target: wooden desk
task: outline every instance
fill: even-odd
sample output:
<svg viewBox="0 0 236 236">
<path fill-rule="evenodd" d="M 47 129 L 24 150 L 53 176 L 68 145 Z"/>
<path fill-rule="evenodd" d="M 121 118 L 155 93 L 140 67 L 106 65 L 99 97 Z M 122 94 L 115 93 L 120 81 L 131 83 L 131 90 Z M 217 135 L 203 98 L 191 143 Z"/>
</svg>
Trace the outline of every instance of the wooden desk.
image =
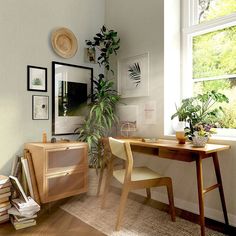
<svg viewBox="0 0 236 236">
<path fill-rule="evenodd" d="M 174 140 L 159 140 L 154 143 L 148 143 L 140 141 L 130 139 L 129 141 L 131 145 L 132 151 L 134 151 L 147 154 L 156 155 L 161 158 L 166 158 L 168 159 L 189 162 L 196 161 L 197 184 L 198 190 L 199 210 L 200 216 L 199 223 L 201 227 L 201 235 L 204 236 L 205 234 L 205 229 L 204 206 L 204 194 L 216 188 L 220 189 L 219 190 L 221 201 L 225 222 L 227 226 L 229 225 L 226 206 L 223 188 L 220 169 L 219 165 L 217 152 L 229 149 L 231 147 L 228 145 L 208 144 L 203 148 L 195 148 L 189 143 L 183 144 L 179 144 Z M 202 161 L 201 160 L 212 157 L 217 181 L 217 183 L 207 188 L 204 188 L 203 182 Z"/>
<path fill-rule="evenodd" d="M 226 206 L 223 188 L 220 169 L 219 164 L 217 152 L 229 149 L 231 147 L 228 145 L 208 144 L 203 148 L 197 148 L 193 147 L 191 143 L 182 144 L 178 144 L 176 140 L 166 140 L 160 139 L 156 142 L 151 143 L 143 142 L 139 139 L 124 139 L 124 141 L 129 141 L 131 145 L 132 151 L 157 156 L 161 158 L 165 158 L 173 160 L 188 162 L 196 161 L 197 184 L 198 190 L 199 210 L 200 216 L 199 223 L 201 227 L 201 235 L 204 236 L 205 234 L 205 229 L 204 206 L 204 194 L 216 188 L 220 189 L 219 190 L 223 212 L 226 226 L 229 225 Z M 203 182 L 202 161 L 201 160 L 212 157 L 217 181 L 217 183 L 209 187 L 204 188 Z M 108 139 L 106 137 L 103 141 L 105 148 L 106 153 L 109 148 L 108 143 Z M 103 174 L 103 170 L 100 175 L 98 190 L 98 195 L 99 193 Z"/>
</svg>

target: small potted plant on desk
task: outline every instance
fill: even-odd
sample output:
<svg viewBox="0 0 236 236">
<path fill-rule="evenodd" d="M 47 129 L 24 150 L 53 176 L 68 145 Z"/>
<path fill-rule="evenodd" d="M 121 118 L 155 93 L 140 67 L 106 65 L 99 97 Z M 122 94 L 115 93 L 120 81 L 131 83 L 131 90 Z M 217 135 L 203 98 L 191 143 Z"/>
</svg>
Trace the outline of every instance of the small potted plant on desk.
<svg viewBox="0 0 236 236">
<path fill-rule="evenodd" d="M 228 98 L 223 94 L 213 90 L 207 92 L 203 94 L 198 94 L 197 96 L 182 100 L 182 104 L 180 108 L 178 108 L 176 113 L 170 117 L 173 119 L 177 114 L 180 109 L 185 116 L 186 124 L 187 124 L 184 130 L 186 137 L 191 141 L 192 141 L 194 146 L 204 146 L 208 140 L 211 134 L 216 133 L 216 129 L 214 128 L 219 128 L 218 122 L 224 113 L 222 108 L 219 103 L 229 102 Z"/>
<path fill-rule="evenodd" d="M 181 104 L 178 108 L 176 105 L 176 111 L 171 117 L 171 119 L 175 119 L 173 118 L 178 117 L 178 123 L 176 127 L 175 126 L 176 135 L 176 139 L 177 139 L 179 144 L 185 144 L 186 138 L 185 133 L 186 121 L 188 117 L 188 108 L 190 101 L 190 99 L 183 99 L 181 102 Z"/>
<path fill-rule="evenodd" d="M 89 111 L 84 124 L 77 128 L 74 132 L 78 134 L 78 141 L 88 142 L 89 152 L 88 154 L 89 158 L 89 195 L 96 195 L 97 192 L 98 178 L 97 174 L 99 169 L 104 167 L 105 163 L 102 144 L 101 141 L 102 137 L 106 137 L 111 134 L 112 127 L 118 120 L 115 112 L 115 108 L 120 99 L 120 97 L 114 87 L 114 82 L 108 78 L 108 74 L 112 77 L 114 73 L 110 65 L 110 56 L 114 54 L 116 55 L 119 48 L 120 39 L 118 38 L 117 33 L 113 30 L 108 30 L 104 25 L 100 31 L 93 38 L 93 40 L 86 40 L 86 45 L 94 50 L 97 49 L 100 54 L 97 59 L 100 66 L 104 68 L 105 73 L 99 75 L 93 79 L 93 84 L 94 92 L 89 97 L 91 101 L 89 105 Z"/>
</svg>

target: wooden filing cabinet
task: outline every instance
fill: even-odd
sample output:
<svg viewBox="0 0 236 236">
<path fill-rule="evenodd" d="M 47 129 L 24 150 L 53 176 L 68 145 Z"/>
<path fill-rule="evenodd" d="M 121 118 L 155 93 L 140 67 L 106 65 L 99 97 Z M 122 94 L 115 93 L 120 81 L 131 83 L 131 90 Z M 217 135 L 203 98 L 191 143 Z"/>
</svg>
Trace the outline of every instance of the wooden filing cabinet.
<svg viewBox="0 0 236 236">
<path fill-rule="evenodd" d="M 36 179 L 41 203 L 45 203 L 75 195 L 80 193 L 87 192 L 88 159 L 88 148 L 86 143 L 78 142 L 73 142 L 63 143 L 59 142 L 57 143 L 26 143 L 25 148 L 29 150 L 32 156 L 33 165 L 34 165 Z"/>
</svg>

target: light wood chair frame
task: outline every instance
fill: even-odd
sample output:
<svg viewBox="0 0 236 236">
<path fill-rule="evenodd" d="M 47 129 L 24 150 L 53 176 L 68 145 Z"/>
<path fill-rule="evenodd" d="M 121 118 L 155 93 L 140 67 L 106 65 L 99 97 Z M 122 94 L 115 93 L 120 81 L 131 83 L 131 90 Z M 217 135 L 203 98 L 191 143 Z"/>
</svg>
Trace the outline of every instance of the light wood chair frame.
<svg viewBox="0 0 236 236">
<path fill-rule="evenodd" d="M 133 157 L 131 149 L 129 142 L 125 141 L 117 140 L 109 137 L 109 144 L 111 140 L 120 143 L 123 147 L 126 155 L 126 160 L 123 158 L 115 155 L 114 151 L 110 148 L 113 156 L 108 163 L 108 171 L 105 183 L 105 186 L 102 201 L 102 208 L 104 208 L 111 181 L 113 174 L 113 161 L 115 157 L 121 158 L 121 159 L 125 160 L 125 175 L 122 190 L 118 212 L 116 223 L 115 230 L 120 230 L 120 228 L 125 209 L 125 205 L 128 197 L 129 191 L 133 190 L 138 189 L 146 188 L 147 198 L 150 199 L 151 197 L 151 187 L 166 186 L 167 190 L 171 217 L 172 221 L 175 221 L 175 214 L 174 201 L 173 192 L 172 181 L 170 177 L 165 177 L 165 176 L 153 179 L 141 180 L 136 181 L 132 181 L 131 178 L 133 167 Z"/>
</svg>

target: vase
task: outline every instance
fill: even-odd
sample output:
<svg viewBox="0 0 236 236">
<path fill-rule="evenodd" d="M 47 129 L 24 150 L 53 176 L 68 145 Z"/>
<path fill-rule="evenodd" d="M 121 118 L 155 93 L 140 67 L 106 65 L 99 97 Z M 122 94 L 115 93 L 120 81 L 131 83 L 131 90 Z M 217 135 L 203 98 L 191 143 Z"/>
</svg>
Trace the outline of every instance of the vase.
<svg viewBox="0 0 236 236">
<path fill-rule="evenodd" d="M 185 129 L 186 125 L 185 121 L 179 121 L 175 129 L 176 133 L 176 139 L 177 139 L 179 144 L 185 144 L 186 139 L 185 134 L 184 127 Z"/>
<path fill-rule="evenodd" d="M 192 137 L 192 140 L 193 146 L 198 147 L 205 147 L 206 144 L 208 140 L 208 137 L 202 136 L 198 136 L 196 137 Z"/>
</svg>

